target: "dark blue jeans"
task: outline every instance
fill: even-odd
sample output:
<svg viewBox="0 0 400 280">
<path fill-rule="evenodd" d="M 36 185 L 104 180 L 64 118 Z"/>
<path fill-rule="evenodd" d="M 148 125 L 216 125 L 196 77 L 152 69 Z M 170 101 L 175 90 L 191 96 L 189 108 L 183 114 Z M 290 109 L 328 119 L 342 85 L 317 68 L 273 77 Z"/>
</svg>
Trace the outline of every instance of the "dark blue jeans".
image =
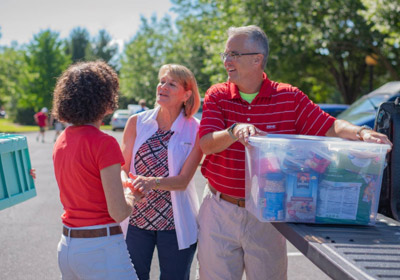
<svg viewBox="0 0 400 280">
<path fill-rule="evenodd" d="M 149 276 L 153 253 L 156 245 L 157 247 L 160 269 L 160 280 L 189 280 L 190 276 L 190 269 L 196 249 L 198 243 L 192 244 L 188 249 L 178 250 L 178 244 L 175 230 L 158 231 L 144 230 L 131 225 L 129 225 L 126 240 L 129 253 L 136 272 L 140 280 L 148 280 Z"/>
</svg>

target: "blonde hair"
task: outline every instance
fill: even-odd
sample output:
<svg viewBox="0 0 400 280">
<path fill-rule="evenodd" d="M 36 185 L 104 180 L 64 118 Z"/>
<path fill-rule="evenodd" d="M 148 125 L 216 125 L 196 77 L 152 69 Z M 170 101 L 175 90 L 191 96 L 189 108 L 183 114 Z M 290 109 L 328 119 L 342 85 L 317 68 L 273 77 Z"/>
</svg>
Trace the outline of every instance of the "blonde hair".
<svg viewBox="0 0 400 280">
<path fill-rule="evenodd" d="M 166 73 L 171 74 L 172 78 L 182 85 L 185 91 L 191 90 L 192 94 L 188 99 L 185 104 L 182 105 L 186 117 L 189 118 L 195 114 L 198 110 L 200 106 L 200 95 L 198 89 L 197 83 L 193 73 L 186 67 L 182 65 L 174 64 L 168 64 L 161 66 L 158 76 L 159 80 Z"/>
</svg>

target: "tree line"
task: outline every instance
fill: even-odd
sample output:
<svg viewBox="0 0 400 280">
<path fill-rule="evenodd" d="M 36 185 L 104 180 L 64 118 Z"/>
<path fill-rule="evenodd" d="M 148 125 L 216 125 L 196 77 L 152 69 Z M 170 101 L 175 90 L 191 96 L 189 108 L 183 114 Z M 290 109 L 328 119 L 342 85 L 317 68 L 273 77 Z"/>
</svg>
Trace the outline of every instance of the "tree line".
<svg viewBox="0 0 400 280">
<path fill-rule="evenodd" d="M 43 107 L 51 108 L 52 98 L 52 94 L 58 76 L 73 62 L 100 59 L 104 60 L 115 66 L 117 62 L 113 60 L 117 50 L 117 45 L 110 44 L 111 36 L 104 30 L 100 30 L 96 37 L 91 38 L 87 30 L 81 27 L 77 27 L 71 31 L 70 37 L 64 40 L 60 38 L 59 33 L 51 30 L 43 30 L 33 36 L 29 44 L 20 47 L 15 41 L 11 47 L 0 47 L 0 106 L 5 107 L 7 113 L 11 119 L 19 123 L 26 124 L 33 124 L 33 114 Z"/>
<path fill-rule="evenodd" d="M 231 26 L 258 25 L 266 32 L 270 42 L 270 54 L 265 71 L 270 79 L 290 83 L 300 88 L 315 102 L 351 103 L 369 91 L 369 77 L 372 70 L 375 87 L 392 80 L 400 80 L 400 0 L 246 0 L 173 0 L 173 11 L 178 15 L 175 22 L 167 15 L 160 19 L 154 16 L 148 18 L 142 17 L 139 30 L 120 53 L 115 44 L 111 44 L 111 36 L 103 29 L 93 39 L 85 28 L 77 27 L 71 31 L 69 38 L 62 40 L 57 32 L 47 30 L 39 32 L 27 46 L 0 47 L 0 105 L 5 106 L 12 118 L 20 122 L 25 122 L 32 112 L 44 106 L 51 108 L 52 93 L 56 79 L 67 66 L 75 61 L 101 59 L 111 64 L 119 73 L 121 85 L 120 107 L 124 108 L 128 104 L 144 98 L 154 105 L 158 68 L 165 63 L 178 63 L 187 66 L 195 75 L 203 96 L 209 85 L 225 81 L 227 76 L 219 56 L 224 49 L 227 29 Z M 374 57 L 376 66 L 367 66 L 366 56 Z"/>
</svg>

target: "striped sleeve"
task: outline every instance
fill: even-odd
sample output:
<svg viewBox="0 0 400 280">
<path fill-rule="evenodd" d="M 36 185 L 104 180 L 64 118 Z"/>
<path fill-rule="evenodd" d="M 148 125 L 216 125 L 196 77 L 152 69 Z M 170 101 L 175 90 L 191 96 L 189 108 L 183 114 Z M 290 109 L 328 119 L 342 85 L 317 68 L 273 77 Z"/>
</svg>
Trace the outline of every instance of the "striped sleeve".
<svg viewBox="0 0 400 280">
<path fill-rule="evenodd" d="M 223 111 L 219 104 L 217 96 L 219 92 L 217 87 L 211 87 L 206 93 L 204 100 L 202 117 L 199 130 L 199 137 L 201 138 L 205 135 L 211 133 L 215 131 L 219 131 L 225 129 L 226 127 L 224 120 Z"/>
<path fill-rule="evenodd" d="M 326 133 L 333 124 L 336 119 L 323 111 L 319 106 L 315 104 L 301 91 L 297 90 L 295 94 L 295 108 L 296 120 L 295 124 L 298 134 L 309 135 L 325 136 Z"/>
</svg>

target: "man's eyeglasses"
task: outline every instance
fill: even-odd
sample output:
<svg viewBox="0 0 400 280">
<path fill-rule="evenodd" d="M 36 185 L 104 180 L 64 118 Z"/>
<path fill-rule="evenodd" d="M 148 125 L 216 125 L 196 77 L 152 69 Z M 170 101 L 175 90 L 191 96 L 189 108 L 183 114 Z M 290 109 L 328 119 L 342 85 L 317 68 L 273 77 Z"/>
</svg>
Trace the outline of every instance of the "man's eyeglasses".
<svg viewBox="0 0 400 280">
<path fill-rule="evenodd" d="M 229 53 L 220 53 L 220 56 L 223 62 L 229 57 L 233 59 L 231 60 L 235 60 L 239 58 L 244 55 L 256 55 L 261 53 L 241 53 L 231 52 Z"/>
</svg>

